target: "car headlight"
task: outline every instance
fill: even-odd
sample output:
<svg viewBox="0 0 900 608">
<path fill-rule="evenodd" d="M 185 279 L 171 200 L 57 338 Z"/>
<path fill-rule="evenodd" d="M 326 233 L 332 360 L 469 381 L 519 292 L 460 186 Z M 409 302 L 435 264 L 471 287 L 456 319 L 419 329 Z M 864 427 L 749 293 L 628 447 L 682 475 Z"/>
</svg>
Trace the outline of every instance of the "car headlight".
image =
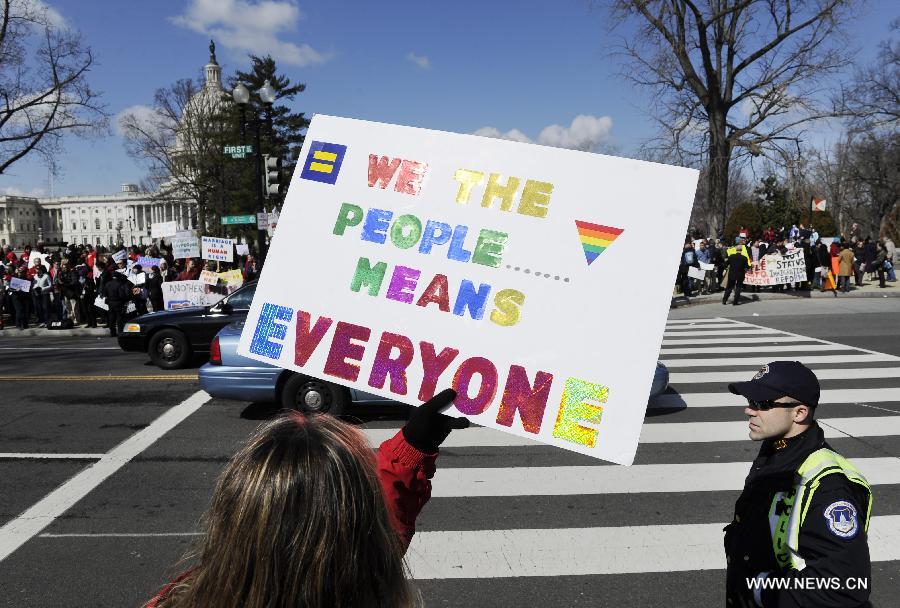
<svg viewBox="0 0 900 608">
<path fill-rule="evenodd" d="M 124 325 L 123 330 L 124 333 L 140 333 L 140 325 L 136 323 L 128 323 Z"/>
</svg>

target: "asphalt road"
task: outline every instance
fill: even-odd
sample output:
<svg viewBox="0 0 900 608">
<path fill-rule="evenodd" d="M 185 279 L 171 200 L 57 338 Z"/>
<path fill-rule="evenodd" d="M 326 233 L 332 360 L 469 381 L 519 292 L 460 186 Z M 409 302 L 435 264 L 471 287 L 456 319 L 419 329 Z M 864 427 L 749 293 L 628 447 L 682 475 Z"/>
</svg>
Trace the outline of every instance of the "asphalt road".
<svg viewBox="0 0 900 608">
<path fill-rule="evenodd" d="M 758 302 L 740 306 L 705 305 L 673 311 L 662 356 L 673 373 L 673 390 L 662 406 L 650 410 L 634 470 L 634 488 L 533 494 L 530 488 L 537 478 L 611 473 L 615 466 L 546 446 L 468 445 L 461 431 L 456 446 L 444 449 L 437 465 L 460 476 L 435 479 L 435 496 L 420 517 L 418 537 L 408 557 L 427 606 L 724 606 L 718 528 L 712 527 L 709 558 L 695 548 L 664 544 L 673 530 L 728 521 L 743 476 L 726 489 L 706 488 L 705 467 L 752 460 L 757 446 L 746 440 L 712 440 L 677 434 L 686 426 L 743 420 L 738 408 L 700 406 L 696 394 L 722 391 L 723 385 L 690 374 L 752 375 L 754 364 L 716 365 L 714 358 L 694 363 L 695 354 L 665 353 L 672 335 L 691 331 L 690 319 L 733 318 L 731 336 L 753 329 L 748 324 L 800 334 L 793 343 L 762 335 L 760 343 L 794 344 L 799 351 L 828 346 L 817 339 L 900 357 L 900 300 Z M 139 354 L 121 353 L 111 338 L 20 338 L 8 329 L 0 334 L 0 565 L 0 607 L 138 606 L 180 571 L 177 561 L 194 538 L 218 472 L 252 430 L 275 410 L 272 406 L 206 398 L 199 390 L 195 369 L 161 372 Z M 875 517 L 900 517 L 900 477 L 890 472 L 892 458 L 900 472 L 900 433 L 871 431 L 871 436 L 843 435 L 831 442 L 848 457 L 888 463 L 886 478 L 898 480 L 876 486 Z M 828 417 L 895 423 L 900 413 L 900 399 L 892 399 L 900 378 L 876 371 L 870 380 L 823 380 L 823 390 L 872 389 L 867 404 L 849 400 L 828 405 Z M 900 537 L 880 539 L 872 579 L 875 606 L 892 606 L 900 592 Z M 374 411 L 353 411 L 374 434 L 401 426 L 404 409 L 387 407 Z M 675 463 L 677 470 L 666 469 L 686 491 L 653 491 L 640 487 L 643 471 Z M 511 490 L 501 497 L 478 491 L 480 476 L 495 470 Z M 900 371 L 900 358 L 864 364 L 821 364 L 812 367 Z M 744 348 L 723 335 L 719 357 L 749 357 Z M 793 351 L 758 355 L 794 358 Z M 450 553 L 444 565 L 434 551 Z M 585 543 L 587 555 L 571 547 Z M 843 350 L 851 359 L 863 351 Z"/>
</svg>

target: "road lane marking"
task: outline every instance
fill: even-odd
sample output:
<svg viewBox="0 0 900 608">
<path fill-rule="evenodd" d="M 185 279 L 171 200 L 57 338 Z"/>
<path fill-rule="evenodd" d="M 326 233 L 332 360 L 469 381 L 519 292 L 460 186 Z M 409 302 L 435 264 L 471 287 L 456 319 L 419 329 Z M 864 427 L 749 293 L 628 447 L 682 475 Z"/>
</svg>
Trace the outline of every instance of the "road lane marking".
<svg viewBox="0 0 900 608">
<path fill-rule="evenodd" d="M 740 344 L 763 344 L 767 343 L 776 344 L 801 342 L 822 343 L 820 340 L 798 336 L 790 336 L 777 335 L 768 337 L 755 337 L 751 338 L 743 337 L 729 337 L 725 336 L 713 338 L 673 339 L 666 339 L 662 341 L 662 346 L 672 346 L 702 344 L 719 344 L 722 351 L 734 351 L 727 345 Z M 804 345 L 796 345 L 795 347 L 798 351 L 802 351 Z M 853 348 L 846 345 L 845 348 Z"/>
<path fill-rule="evenodd" d="M 773 357 L 754 356 L 756 357 L 732 357 L 688 359 L 660 359 L 663 364 L 670 368 L 687 367 L 708 367 L 745 366 L 751 368 L 758 368 L 772 361 Z M 854 364 L 876 362 L 893 362 L 900 361 L 896 356 L 884 354 L 819 355 L 806 356 L 802 353 L 796 353 L 791 358 L 807 365 L 825 363 L 831 364 L 838 363 Z M 734 354 L 730 352 L 726 354 Z"/>
<path fill-rule="evenodd" d="M 46 375 L 40 376 L 0 376 L 0 381 L 110 381 L 127 381 L 142 380 L 151 381 L 168 380 L 185 381 L 198 380 L 198 374 L 191 375 L 142 375 L 94 376 L 50 376 Z"/>
<path fill-rule="evenodd" d="M 416 532 L 406 556 L 413 579 L 438 579 L 534 577 L 617 574 L 706 570 L 723 570 L 726 566 L 722 545 L 724 523 L 576 528 Z M 878 562 L 900 560 L 900 515 L 872 516 L 868 533 L 871 560 Z"/>
<path fill-rule="evenodd" d="M 166 532 L 162 533 L 41 533 L 38 538 L 49 538 L 53 539 L 68 538 L 124 538 L 147 537 L 182 537 L 201 536 L 205 533 L 199 532 Z"/>
<path fill-rule="evenodd" d="M 752 352 L 790 352 L 833 351 L 841 350 L 852 351 L 857 349 L 847 346 L 837 346 L 829 344 L 812 344 L 800 346 L 794 345 L 774 345 L 743 346 L 736 348 L 732 348 L 724 349 L 720 346 L 710 346 L 674 348 L 662 348 L 659 355 L 696 354 L 723 354 L 723 350 L 728 351 L 724 354 L 736 354 Z"/>
<path fill-rule="evenodd" d="M 710 330 L 671 331 L 667 330 L 663 333 L 665 338 L 686 337 L 732 336 L 739 337 L 752 335 L 775 334 L 779 334 L 784 333 L 779 330 L 763 328 L 743 327 L 734 327 L 733 329 L 723 330 Z"/>
<path fill-rule="evenodd" d="M 714 323 L 708 323 L 697 325 L 671 325 L 667 324 L 666 331 L 672 330 L 672 333 L 684 331 L 687 332 L 699 329 L 703 330 L 710 329 L 743 329 L 743 325 L 733 322 Z"/>
<path fill-rule="evenodd" d="M 211 397 L 203 391 L 198 391 L 179 404 L 169 409 L 145 428 L 130 436 L 100 459 L 77 474 L 0 529 L 0 562 L 54 521 L 104 481 L 209 401 Z"/>
<path fill-rule="evenodd" d="M 745 397 L 727 392 L 717 392 L 713 393 L 699 393 L 665 394 L 650 399 L 648 407 L 653 408 L 702 408 L 736 406 L 746 407 L 747 402 Z M 900 402 L 900 387 L 883 388 L 830 389 L 821 391 L 818 404 L 844 404 L 867 403 Z M 732 382 L 741 378 L 734 378 L 735 374 Z"/>
<path fill-rule="evenodd" d="M 724 570 L 726 566 L 722 546 L 724 522 L 704 524 L 680 524 L 608 527 L 453 531 L 422 531 L 415 534 L 406 557 L 413 579 L 495 578 L 642 573 L 706 570 Z M 868 532 L 869 556 L 873 562 L 900 561 L 900 515 L 872 516 Z M 146 533 L 41 534 L 39 538 L 56 539 L 191 537 L 202 536 L 201 532 Z"/>
<path fill-rule="evenodd" d="M 699 324 L 716 323 L 725 322 L 738 323 L 738 322 L 722 317 L 712 317 L 714 318 L 693 319 L 671 320 L 666 321 L 667 326 L 675 325 L 677 326 Z"/>
<path fill-rule="evenodd" d="M 81 454 L 77 453 L 70 454 L 58 453 L 0 453 L 0 459 L 75 459 L 84 460 L 93 459 L 100 460 L 105 454 L 89 454 L 85 453 Z"/>
<path fill-rule="evenodd" d="M 0 347 L 0 350 L 84 350 L 88 351 L 95 350 L 122 350 L 118 347 L 80 347 L 60 346 L 58 347 Z"/>
<path fill-rule="evenodd" d="M 753 462 L 706 462 L 682 464 L 649 464 L 625 466 L 596 465 L 592 466 L 503 467 L 485 468 L 438 468 L 432 486 L 432 497 L 451 498 L 480 497 L 603 495 L 647 493 L 688 493 L 695 492 L 740 491 Z M 892 457 L 853 458 L 852 463 L 863 471 L 869 483 L 873 485 L 900 484 L 900 460 Z"/>
<path fill-rule="evenodd" d="M 645 423 L 642 428 L 640 443 L 705 443 L 749 440 L 747 421 L 743 415 L 735 410 L 735 416 L 743 419 L 723 422 Z M 848 434 L 859 437 L 882 437 L 900 434 L 900 416 L 868 416 L 852 418 L 826 418 L 820 420 L 826 438 L 843 438 Z M 531 439 L 484 427 L 472 427 L 452 432 L 442 444 L 442 448 L 479 447 L 514 447 L 543 445 Z M 372 445 L 376 447 L 396 434 L 400 428 L 363 428 L 362 430 Z"/>
<path fill-rule="evenodd" d="M 819 380 L 844 380 L 890 378 L 900 378 L 900 367 L 887 367 L 885 368 L 858 368 L 816 369 L 815 374 Z M 670 372 L 670 384 L 725 383 L 747 380 L 750 373 L 740 372 Z"/>
</svg>

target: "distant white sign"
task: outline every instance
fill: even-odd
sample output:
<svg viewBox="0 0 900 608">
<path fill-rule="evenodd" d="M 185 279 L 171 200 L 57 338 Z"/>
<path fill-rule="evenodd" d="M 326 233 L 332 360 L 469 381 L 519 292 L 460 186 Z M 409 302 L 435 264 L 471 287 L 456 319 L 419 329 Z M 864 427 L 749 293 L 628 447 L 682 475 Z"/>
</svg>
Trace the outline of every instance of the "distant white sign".
<svg viewBox="0 0 900 608">
<path fill-rule="evenodd" d="M 175 235 L 178 230 L 176 221 L 170 221 L 168 222 L 154 222 L 151 226 L 151 235 L 153 239 L 159 239 Z"/>
<path fill-rule="evenodd" d="M 197 279 L 193 281 L 178 281 L 162 283 L 164 306 L 165 310 L 174 310 L 194 306 L 208 306 L 214 304 L 225 297 L 226 293 L 216 293 L 211 290 L 211 286 L 203 283 Z"/>
<path fill-rule="evenodd" d="M 195 237 L 190 236 L 186 237 L 178 237 L 172 240 L 173 256 L 176 259 L 195 258 L 200 257 L 200 250 L 198 241 Z"/>
<path fill-rule="evenodd" d="M 249 255 L 249 244 L 236 244 L 235 246 L 236 254 L 243 256 Z"/>
<path fill-rule="evenodd" d="M 688 276 L 695 279 L 700 280 L 705 280 L 706 271 L 700 268 L 694 267 L 692 266 L 688 268 Z"/>
<path fill-rule="evenodd" d="M 209 285 L 217 285 L 219 279 L 219 275 L 213 271 L 202 270 L 200 277 L 200 282 Z"/>
<path fill-rule="evenodd" d="M 10 282 L 10 289 L 16 291 L 25 292 L 29 292 L 31 288 L 31 281 L 24 279 L 13 277 Z"/>
<path fill-rule="evenodd" d="M 202 236 L 202 258 L 207 260 L 233 262 L 234 247 L 235 239 Z"/>
<path fill-rule="evenodd" d="M 29 260 L 29 268 L 33 268 L 37 262 L 43 265 L 48 269 L 51 267 L 50 258 L 50 254 L 42 254 L 38 252 L 33 251 L 30 255 Z"/>
<path fill-rule="evenodd" d="M 127 256 L 127 252 L 124 250 L 120 250 L 112 254 L 112 259 L 117 263 L 126 260 Z"/>
</svg>

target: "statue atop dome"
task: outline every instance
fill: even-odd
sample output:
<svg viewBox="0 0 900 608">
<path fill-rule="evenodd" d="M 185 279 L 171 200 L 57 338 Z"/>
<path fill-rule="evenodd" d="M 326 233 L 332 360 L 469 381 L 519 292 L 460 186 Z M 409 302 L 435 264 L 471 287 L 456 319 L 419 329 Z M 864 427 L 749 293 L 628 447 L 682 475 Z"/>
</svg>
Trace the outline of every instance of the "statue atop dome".
<svg viewBox="0 0 900 608">
<path fill-rule="evenodd" d="M 217 64 L 215 53 L 215 44 L 213 40 L 211 38 L 209 46 L 210 56 L 210 60 L 209 60 L 211 64 Z"/>
</svg>

